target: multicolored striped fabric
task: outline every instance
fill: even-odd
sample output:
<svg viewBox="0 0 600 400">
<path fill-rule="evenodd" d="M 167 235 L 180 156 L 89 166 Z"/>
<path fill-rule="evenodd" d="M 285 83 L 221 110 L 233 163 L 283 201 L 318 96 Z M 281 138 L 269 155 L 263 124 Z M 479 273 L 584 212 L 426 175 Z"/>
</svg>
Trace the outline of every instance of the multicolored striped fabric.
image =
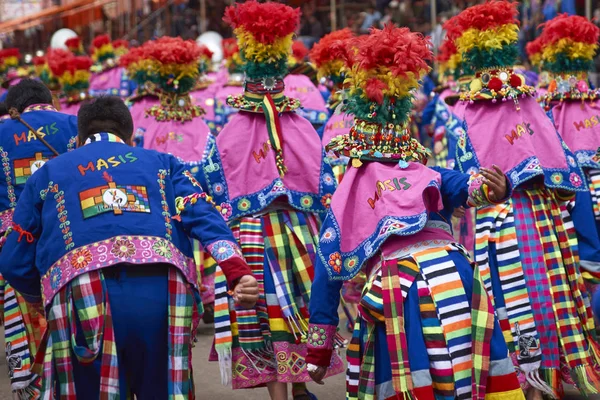
<svg viewBox="0 0 600 400">
<path fill-rule="evenodd" d="M 469 299 L 466 294 L 464 278 L 457 270 L 456 257 L 468 257 L 466 250 L 458 245 L 449 245 L 420 251 L 402 259 L 385 260 L 379 268 L 372 272 L 364 291 L 359 308 L 360 317 L 355 326 L 354 334 L 348 350 L 347 399 L 380 399 L 381 394 L 376 393 L 376 387 L 375 331 L 377 326 L 384 324 L 391 364 L 391 379 L 396 397 L 406 399 L 418 398 L 417 393 L 425 398 L 452 399 L 485 399 L 488 393 L 502 398 L 502 390 L 507 399 L 523 399 L 515 375 L 511 387 L 490 387 L 489 375 L 491 368 L 490 349 L 494 324 L 493 308 L 477 267 L 472 276 L 473 291 Z M 429 360 L 429 369 L 412 371 L 408 348 L 404 303 L 410 288 L 417 284 L 421 327 Z M 507 357 L 499 362 L 511 364 Z M 425 382 L 430 382 L 428 387 L 424 386 Z"/>
<path fill-rule="evenodd" d="M 542 365 L 545 367 L 547 360 L 552 369 L 560 369 L 560 360 L 564 356 L 571 377 L 582 394 L 596 394 L 600 385 L 599 362 L 597 344 L 593 338 L 594 323 L 590 308 L 586 308 L 582 293 L 583 281 L 579 273 L 562 220 L 560 208 L 553 194 L 547 188 L 536 186 L 516 191 L 513 195 L 516 229 L 523 267 L 531 299 L 534 306 L 534 316 L 542 337 Z M 561 388 L 553 387 L 557 392 Z M 543 295 L 544 301 L 539 301 Z"/>
<path fill-rule="evenodd" d="M 587 177 L 591 195 L 594 214 L 596 221 L 600 220 L 600 170 L 590 169 L 586 171 Z"/>
<path fill-rule="evenodd" d="M 48 310 L 48 329 L 40 347 L 32 370 L 43 377 L 42 395 L 45 400 L 53 398 L 53 382 L 58 381 L 61 400 L 76 400 L 77 396 L 71 360 L 72 354 L 83 364 L 89 364 L 101 356 L 100 379 L 100 399 L 119 399 L 120 393 L 119 368 L 110 303 L 102 271 L 98 270 L 77 276 L 55 296 Z M 169 268 L 168 289 L 169 303 L 168 318 L 169 330 L 168 334 L 169 358 L 169 400 L 181 400 L 194 398 L 191 367 L 192 315 L 195 304 L 189 285 L 181 273 L 174 268 Z M 77 332 L 77 319 L 80 323 L 86 345 L 77 345 L 75 339 Z"/>
<path fill-rule="evenodd" d="M 208 252 L 204 251 L 199 241 L 195 239 L 192 239 L 192 243 L 194 259 L 197 268 L 198 276 L 198 287 L 200 288 L 202 303 L 206 306 L 214 303 L 215 299 L 214 281 L 217 264 L 213 257 Z"/>
<path fill-rule="evenodd" d="M 2 308 L 5 336 L 5 348 L 8 373 L 11 383 L 11 388 L 18 398 L 29 399 L 37 399 L 40 395 L 39 385 L 41 384 L 41 378 L 30 370 L 42 336 L 42 332 L 46 326 L 46 320 L 34 309 L 6 282 L 2 281 L 2 285 L 4 286 Z"/>
<path fill-rule="evenodd" d="M 310 378 L 306 370 L 306 346 L 305 341 L 308 325 L 308 312 L 307 307 L 313 275 L 313 265 L 318 237 L 319 220 L 317 216 L 290 210 L 271 211 L 259 217 L 246 217 L 229 222 L 234 235 L 239 242 L 245 259 L 259 282 L 259 300 L 253 310 L 245 310 L 235 306 L 227 293 L 227 284 L 221 274 L 217 272 L 215 283 L 216 298 L 215 303 L 215 350 L 220 365 L 223 383 L 227 385 L 231 382 L 234 389 L 254 387 L 271 382 L 309 382 Z M 341 360 L 336 354 L 327 375 L 334 375 L 344 370 Z"/>
<path fill-rule="evenodd" d="M 531 307 L 529 303 L 529 295 L 521 263 L 521 259 L 517 242 L 512 203 L 510 201 L 506 203 L 479 208 L 476 215 L 476 261 L 480 267 L 483 282 L 495 308 L 509 351 L 515 354 L 520 368 L 532 386 L 548 394 L 553 394 L 552 389 L 542 381 L 539 370 L 541 366 L 542 355 L 539 344 L 540 339 L 536 327 Z"/>
</svg>

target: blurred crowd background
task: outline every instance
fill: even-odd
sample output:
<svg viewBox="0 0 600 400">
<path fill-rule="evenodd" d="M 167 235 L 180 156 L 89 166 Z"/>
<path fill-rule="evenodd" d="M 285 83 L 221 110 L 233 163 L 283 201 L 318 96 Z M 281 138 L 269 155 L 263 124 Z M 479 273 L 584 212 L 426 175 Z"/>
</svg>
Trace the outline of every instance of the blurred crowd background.
<svg viewBox="0 0 600 400">
<path fill-rule="evenodd" d="M 215 31 L 226 37 L 230 37 L 232 33 L 222 20 L 223 10 L 234 0 L 4 0 L 0 0 L 0 47 L 18 47 L 25 54 L 43 50 L 49 46 L 52 33 L 61 28 L 71 28 L 88 44 L 96 34 L 107 33 L 114 39 L 127 39 L 134 45 L 159 36 L 180 36 L 186 39 L 196 39 L 202 32 Z M 348 27 L 357 33 L 367 33 L 371 27 L 380 27 L 389 22 L 431 35 L 435 50 L 443 38 L 443 23 L 458 12 L 478 2 L 474 0 L 417 0 L 288 0 L 282 2 L 302 9 L 302 19 L 298 37 L 309 47 L 321 37 L 332 30 Z M 520 39 L 523 63 L 526 63 L 525 44 L 540 34 L 540 24 L 560 13 L 576 14 L 594 18 L 595 23 L 600 24 L 600 0 L 527 0 L 519 3 L 521 24 Z M 600 69 L 598 61 L 595 66 Z"/>
</svg>

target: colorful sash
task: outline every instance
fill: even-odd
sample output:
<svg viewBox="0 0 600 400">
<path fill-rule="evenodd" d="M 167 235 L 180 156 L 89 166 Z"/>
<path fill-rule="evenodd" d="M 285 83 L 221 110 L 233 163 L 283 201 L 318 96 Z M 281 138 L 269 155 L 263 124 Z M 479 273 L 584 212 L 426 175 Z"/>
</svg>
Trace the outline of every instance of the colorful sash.
<svg viewBox="0 0 600 400">
<path fill-rule="evenodd" d="M 520 368 L 523 372 L 528 382 L 535 388 L 553 396 L 555 391 L 542 380 L 539 371 L 541 365 L 542 355 L 540 347 L 540 340 L 534 320 L 517 244 L 512 203 L 508 203 L 479 208 L 476 215 L 476 261 L 480 267 L 483 281 L 490 298 L 495 302 L 494 306 L 510 352 L 515 353 Z M 499 277 L 501 288 L 493 288 L 491 273 L 491 268 L 495 269 L 494 273 Z M 495 260 L 490 260 L 491 255 L 495 255 Z"/>
<path fill-rule="evenodd" d="M 513 199 L 517 237 L 526 279 L 529 287 L 544 287 L 551 288 L 544 303 L 535 302 L 537 296 L 541 296 L 541 291 L 537 289 L 531 298 L 538 328 L 543 327 L 545 332 L 541 333 L 543 361 L 542 367 L 547 367 L 544 358 L 549 358 L 548 368 L 559 369 L 560 356 L 564 356 L 572 379 L 583 394 L 597 393 L 600 386 L 600 375 L 596 369 L 599 361 L 597 344 L 594 340 L 591 331 L 595 328 L 591 311 L 586 307 L 581 291 L 583 283 L 573 256 L 561 217 L 560 209 L 553 195 L 548 189 L 535 187 L 514 192 Z M 552 381 L 545 380 L 556 390 L 556 383 L 553 377 Z M 548 337 L 552 341 L 544 341 Z"/>
<path fill-rule="evenodd" d="M 600 168 L 600 160 L 596 155 L 597 150 L 600 143 L 600 106 L 595 102 L 566 101 L 558 103 L 552 110 L 552 115 L 555 125 L 560 133 L 562 138 L 569 148 L 575 154 L 578 164 L 583 168 Z"/>
<path fill-rule="evenodd" d="M 563 142 L 551 121 L 544 113 L 534 98 L 528 97 L 519 100 L 517 106 L 511 101 L 494 104 L 490 102 L 478 102 L 472 105 L 467 102 L 462 102 L 456 106 L 456 113 L 462 116 L 466 133 L 458 142 L 456 161 L 462 172 L 477 172 L 481 166 L 488 167 L 495 163 L 506 174 L 513 188 L 537 176 L 543 176 L 545 185 L 551 188 L 560 188 L 571 191 L 583 190 L 583 174 L 573 154 Z M 494 132 L 490 135 L 490 127 L 494 127 Z"/>
<path fill-rule="evenodd" d="M 120 395 L 119 367 L 109 300 L 102 271 L 96 270 L 75 278 L 53 298 L 48 310 L 48 328 L 32 369 L 43 378 L 43 398 L 52 398 L 54 380 L 59 382 L 61 400 L 77 400 L 71 357 L 73 353 L 81 364 L 89 364 L 101 356 L 100 379 L 100 399 L 119 399 Z M 169 302 L 168 318 L 169 326 L 168 340 L 169 352 L 169 400 L 194 398 L 190 363 L 192 336 L 192 315 L 194 303 L 189 284 L 176 268 L 171 267 L 168 274 Z M 76 317 L 80 322 L 87 345 L 82 346 L 76 345 L 75 339 L 77 330 Z"/>
</svg>

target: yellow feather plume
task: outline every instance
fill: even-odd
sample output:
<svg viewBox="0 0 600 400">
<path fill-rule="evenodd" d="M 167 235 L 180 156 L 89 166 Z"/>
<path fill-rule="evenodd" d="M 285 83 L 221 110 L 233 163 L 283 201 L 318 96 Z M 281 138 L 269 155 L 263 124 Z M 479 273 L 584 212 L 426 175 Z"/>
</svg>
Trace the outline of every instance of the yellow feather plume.
<svg viewBox="0 0 600 400">
<path fill-rule="evenodd" d="M 519 28 L 516 24 L 507 24 L 483 31 L 473 28 L 471 28 L 465 31 L 456 41 L 456 45 L 460 53 L 465 53 L 474 48 L 485 49 L 483 50 L 497 49 L 501 49 L 506 45 L 517 41 Z"/>
</svg>

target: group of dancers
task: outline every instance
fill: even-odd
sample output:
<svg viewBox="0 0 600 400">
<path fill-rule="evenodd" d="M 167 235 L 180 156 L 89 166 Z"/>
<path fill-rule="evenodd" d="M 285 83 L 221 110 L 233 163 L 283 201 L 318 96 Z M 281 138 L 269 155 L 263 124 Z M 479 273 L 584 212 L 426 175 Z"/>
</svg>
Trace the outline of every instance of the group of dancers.
<svg viewBox="0 0 600 400">
<path fill-rule="evenodd" d="M 224 385 L 240 390 L 266 386 L 272 400 L 297 400 L 316 400 L 307 385 L 346 372 L 346 399 L 476 399 L 497 400 L 563 398 L 566 383 L 585 395 L 600 393 L 600 352 L 595 317 L 600 316 L 600 118 L 596 90 L 588 78 L 598 46 L 600 29 L 584 17 L 560 15 L 544 24 L 541 36 L 526 47 L 532 70 L 519 65 L 517 3 L 495 0 L 468 8 L 445 23 L 446 37 L 435 58 L 428 37 L 391 24 L 358 37 L 346 28 L 324 36 L 310 51 L 294 39 L 301 11 L 282 4 L 250 1 L 227 7 L 224 18 L 236 38 L 223 40 L 224 61 L 215 69 L 210 48 L 180 38 L 162 37 L 132 48 L 103 34 L 94 40 L 88 57 L 78 37 L 23 66 L 17 49 L 0 50 L 0 79 L 6 91 L 0 94 L 0 155 L 5 179 L 0 180 L 0 219 L 2 223 L 0 300 L 11 388 L 20 399 L 185 399 L 202 398 L 202 389 L 194 385 L 191 357 L 196 331 L 201 319 L 215 324 L 211 357 Z M 431 73 L 436 64 L 439 87 L 425 94 L 421 84 Z M 340 325 L 340 314 L 346 315 L 351 339 Z M 424 111 L 415 106 L 425 97 L 428 101 Z"/>
</svg>

